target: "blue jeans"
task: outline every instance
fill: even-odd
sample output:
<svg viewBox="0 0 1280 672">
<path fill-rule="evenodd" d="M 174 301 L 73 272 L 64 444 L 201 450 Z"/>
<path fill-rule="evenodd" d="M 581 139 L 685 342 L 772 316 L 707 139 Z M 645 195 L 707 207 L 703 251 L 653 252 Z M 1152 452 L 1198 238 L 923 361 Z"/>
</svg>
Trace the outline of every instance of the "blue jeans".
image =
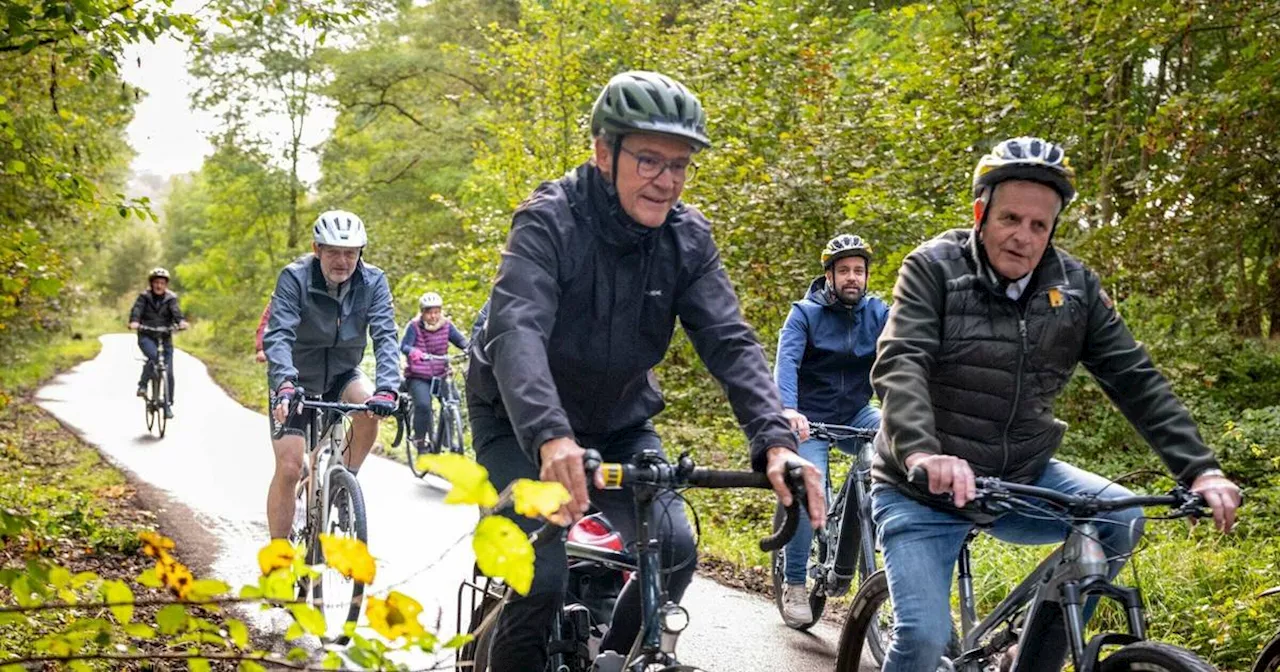
<svg viewBox="0 0 1280 672">
<path fill-rule="evenodd" d="M 155 336 L 139 334 L 138 339 L 138 346 L 148 360 L 144 364 L 138 387 L 146 386 L 153 376 L 153 367 L 163 347 L 168 383 L 168 404 L 172 405 L 175 392 L 174 382 L 173 351 L 172 341 L 166 338 L 158 340 Z"/>
<path fill-rule="evenodd" d="M 784 574 L 786 582 L 790 584 L 805 584 L 813 534 L 813 530 L 809 525 L 799 524 L 795 534 L 784 550 Z M 815 465 L 825 480 L 828 468 L 829 456 L 829 443 L 824 440 L 812 438 L 801 443 L 798 448 L 799 455 Z M 878 408 L 868 405 L 860 410 L 847 425 L 864 429 L 878 429 L 880 424 L 880 413 Z M 837 443 L 837 447 L 844 453 L 856 456 L 862 442 L 855 439 L 847 439 Z M 802 514 L 801 520 L 807 520 L 806 507 L 801 503 Z M 856 515 L 856 509 L 849 509 L 850 515 Z M 827 499 L 829 504 L 832 493 L 827 492 Z"/>
<path fill-rule="evenodd" d="M 879 484 L 873 488 L 872 507 L 889 584 L 895 619 L 894 639 L 884 661 L 884 672 L 934 672 L 951 634 L 950 593 L 953 571 L 963 543 L 974 523 L 964 517 L 918 502 L 891 485 Z M 1100 540 L 1111 559 L 1110 572 L 1113 578 L 1119 571 L 1142 533 L 1141 510 L 1136 508 L 1101 514 L 1097 523 Z M 1131 492 L 1101 477 L 1057 460 L 1051 460 L 1034 485 L 1070 494 L 1102 492 L 1105 499 L 1132 496 Z M 1003 541 L 1027 545 L 1061 543 L 1070 529 L 1065 523 L 1032 518 L 1013 512 L 998 518 L 986 532 Z M 1066 639 L 1059 631 L 1053 644 L 1045 642 L 1037 658 L 1048 669 L 1059 669 L 1066 654 Z M 1084 612 L 1087 620 L 1095 602 L 1091 599 Z"/>
</svg>

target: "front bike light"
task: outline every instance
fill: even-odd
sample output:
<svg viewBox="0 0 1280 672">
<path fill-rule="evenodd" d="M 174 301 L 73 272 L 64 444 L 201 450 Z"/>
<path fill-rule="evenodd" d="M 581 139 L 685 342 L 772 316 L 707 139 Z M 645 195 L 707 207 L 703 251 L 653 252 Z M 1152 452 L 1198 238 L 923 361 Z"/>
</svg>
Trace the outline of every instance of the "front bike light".
<svg viewBox="0 0 1280 672">
<path fill-rule="evenodd" d="M 688 627 L 690 620 L 688 612 L 681 606 L 674 604 L 669 604 L 665 606 L 660 614 L 660 620 L 661 626 L 664 632 L 674 634 L 678 634 L 684 631 Z"/>
</svg>

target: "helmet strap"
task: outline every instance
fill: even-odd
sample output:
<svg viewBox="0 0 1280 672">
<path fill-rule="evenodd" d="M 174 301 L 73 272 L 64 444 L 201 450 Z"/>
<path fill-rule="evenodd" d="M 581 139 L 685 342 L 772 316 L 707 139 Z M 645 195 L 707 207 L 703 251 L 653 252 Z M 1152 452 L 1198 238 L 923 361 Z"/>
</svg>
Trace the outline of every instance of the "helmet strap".
<svg viewBox="0 0 1280 672">
<path fill-rule="evenodd" d="M 624 138 L 624 134 L 616 134 L 614 140 L 612 148 L 611 169 L 611 183 L 615 191 L 617 187 L 619 159 Z"/>
</svg>

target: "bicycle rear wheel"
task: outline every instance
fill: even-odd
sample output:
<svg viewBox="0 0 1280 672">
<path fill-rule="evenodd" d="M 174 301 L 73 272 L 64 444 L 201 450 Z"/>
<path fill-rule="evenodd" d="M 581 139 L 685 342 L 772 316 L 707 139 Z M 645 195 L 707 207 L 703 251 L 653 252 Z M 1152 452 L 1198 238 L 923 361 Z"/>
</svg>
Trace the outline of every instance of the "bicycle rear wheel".
<svg viewBox="0 0 1280 672">
<path fill-rule="evenodd" d="M 448 426 L 444 433 L 447 439 L 447 444 L 450 451 L 457 454 L 464 454 L 464 449 L 461 419 L 459 409 L 457 403 L 451 403 L 446 405 L 448 422 Z"/>
<path fill-rule="evenodd" d="M 1216 668 L 1201 659 L 1191 652 L 1176 646 L 1154 641 L 1139 641 L 1125 646 L 1100 661 L 1098 669 L 1102 672 L 1126 672 L 1131 671 L 1154 672 L 1215 672 Z"/>
<path fill-rule="evenodd" d="M 350 640 L 344 631 L 346 623 L 356 623 L 359 617 L 365 587 L 363 583 L 345 577 L 332 568 L 325 567 L 313 586 L 313 597 L 326 620 L 325 641 L 341 645 Z M 335 469 L 330 472 L 328 482 L 328 498 L 323 513 L 322 532 L 338 537 L 353 538 L 367 543 L 367 520 L 363 496 L 355 476 L 345 469 Z M 317 536 L 314 555 L 317 563 L 324 563 L 323 553 L 319 545 Z"/>
<path fill-rule="evenodd" d="M 428 472 L 418 468 L 416 462 L 420 454 L 417 449 L 417 442 L 411 439 L 407 439 L 402 442 L 405 448 L 408 464 L 412 474 L 419 479 L 423 478 Z M 410 416 L 406 421 L 407 429 L 412 436 L 412 431 L 414 419 L 411 412 Z M 422 438 L 424 440 L 430 440 L 430 436 Z M 413 408 L 412 402 L 409 408 Z"/>
<path fill-rule="evenodd" d="M 1268 643 L 1263 649 L 1261 654 L 1252 667 L 1252 672 L 1277 672 L 1280 668 L 1280 632 L 1268 642 Z"/>
</svg>

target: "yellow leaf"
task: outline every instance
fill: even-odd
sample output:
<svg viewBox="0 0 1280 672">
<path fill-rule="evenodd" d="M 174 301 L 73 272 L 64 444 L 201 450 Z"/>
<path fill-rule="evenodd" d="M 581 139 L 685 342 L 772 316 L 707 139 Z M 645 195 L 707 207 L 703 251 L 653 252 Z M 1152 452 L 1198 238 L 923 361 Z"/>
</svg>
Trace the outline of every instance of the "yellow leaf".
<svg viewBox="0 0 1280 672">
<path fill-rule="evenodd" d="M 262 575 L 269 574 L 276 569 L 289 567 L 292 563 L 296 553 L 294 546 L 284 539 L 273 539 L 270 543 L 260 549 L 257 557 Z"/>
<path fill-rule="evenodd" d="M 365 543 L 357 539 L 321 534 L 320 541 L 327 566 L 336 570 L 346 577 L 367 585 L 372 584 L 376 573 L 376 564 Z"/>
<path fill-rule="evenodd" d="M 411 637 L 423 635 L 425 630 L 418 620 L 418 616 L 422 609 L 421 605 L 414 599 L 396 591 L 391 591 L 386 600 L 370 596 L 367 600 L 366 615 L 370 625 L 375 631 L 390 640 L 394 640 L 402 636 Z"/>
<path fill-rule="evenodd" d="M 571 501 L 571 496 L 563 485 L 557 482 L 536 481 L 529 479 L 518 479 L 513 485 L 512 492 L 514 503 L 514 509 L 517 514 L 532 518 L 547 518 L 556 514 L 563 505 Z"/>
<path fill-rule="evenodd" d="M 168 538 L 153 532 L 143 532 L 139 534 L 139 538 L 143 545 L 143 552 L 150 557 L 160 557 L 167 554 L 167 551 L 175 548 L 174 542 Z"/>
<path fill-rule="evenodd" d="M 487 470 L 469 457 L 452 453 L 422 455 L 417 458 L 416 466 L 419 471 L 431 471 L 452 483 L 452 489 L 443 501 L 450 504 L 475 504 L 484 508 L 491 508 L 499 502 L 499 495 L 489 480 Z"/>
<path fill-rule="evenodd" d="M 534 569 L 534 550 L 525 533 L 510 519 L 499 516 L 487 516 L 479 522 L 474 533 L 473 548 L 479 569 L 487 576 L 502 578 L 521 595 L 527 594 L 531 586 Z"/>
</svg>

